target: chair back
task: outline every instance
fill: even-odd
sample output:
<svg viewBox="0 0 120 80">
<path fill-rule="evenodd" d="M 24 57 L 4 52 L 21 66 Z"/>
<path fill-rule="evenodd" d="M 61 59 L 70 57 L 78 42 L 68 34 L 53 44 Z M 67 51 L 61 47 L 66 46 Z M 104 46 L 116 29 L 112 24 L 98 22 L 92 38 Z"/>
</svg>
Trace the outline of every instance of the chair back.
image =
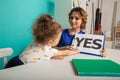
<svg viewBox="0 0 120 80">
<path fill-rule="evenodd" d="M 13 49 L 11 48 L 1 48 L 0 51 L 0 58 L 3 58 L 4 68 L 7 63 L 7 56 L 9 56 L 13 54 Z"/>
</svg>

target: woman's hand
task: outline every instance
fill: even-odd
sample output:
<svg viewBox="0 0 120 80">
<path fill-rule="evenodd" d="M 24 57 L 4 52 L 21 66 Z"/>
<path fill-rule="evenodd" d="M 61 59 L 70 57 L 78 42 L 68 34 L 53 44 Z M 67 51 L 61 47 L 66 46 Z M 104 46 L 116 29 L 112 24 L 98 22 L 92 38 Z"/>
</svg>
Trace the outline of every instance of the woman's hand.
<svg viewBox="0 0 120 80">
<path fill-rule="evenodd" d="M 101 56 L 104 57 L 106 57 L 108 53 L 107 50 L 102 50 Z"/>
</svg>

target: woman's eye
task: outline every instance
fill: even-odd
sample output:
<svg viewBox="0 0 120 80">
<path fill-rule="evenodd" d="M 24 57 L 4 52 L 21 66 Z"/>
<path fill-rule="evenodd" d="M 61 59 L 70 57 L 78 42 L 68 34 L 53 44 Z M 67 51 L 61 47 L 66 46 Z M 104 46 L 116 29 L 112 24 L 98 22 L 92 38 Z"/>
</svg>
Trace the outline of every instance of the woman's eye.
<svg viewBox="0 0 120 80">
<path fill-rule="evenodd" d="M 77 20 L 81 19 L 78 17 L 70 17 L 70 20 L 74 20 L 73 19 Z"/>
<path fill-rule="evenodd" d="M 77 20 L 79 20 L 79 18 L 74 18 Z"/>
</svg>

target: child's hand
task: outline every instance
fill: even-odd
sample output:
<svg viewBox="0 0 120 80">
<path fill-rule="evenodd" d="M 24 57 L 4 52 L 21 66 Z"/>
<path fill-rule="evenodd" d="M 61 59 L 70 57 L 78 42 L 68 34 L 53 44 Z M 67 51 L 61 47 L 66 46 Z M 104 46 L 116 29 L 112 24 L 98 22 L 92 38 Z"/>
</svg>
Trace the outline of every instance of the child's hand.
<svg viewBox="0 0 120 80">
<path fill-rule="evenodd" d="M 76 54 L 80 52 L 80 50 L 78 49 L 65 49 L 63 50 L 58 50 L 58 53 L 53 56 L 53 58 L 55 58 L 59 59 L 60 58 L 61 60 L 64 55 L 65 56 Z M 62 56 L 62 57 L 58 57 L 61 56 Z"/>
<path fill-rule="evenodd" d="M 66 46 L 66 49 L 71 50 L 76 50 L 71 46 Z"/>
<path fill-rule="evenodd" d="M 71 55 L 75 54 L 80 53 L 80 50 L 76 49 L 71 49 L 67 51 L 67 55 Z"/>
<path fill-rule="evenodd" d="M 51 58 L 56 59 L 60 59 L 60 60 L 64 58 L 64 56 L 55 56 Z"/>
<path fill-rule="evenodd" d="M 101 56 L 104 57 L 106 57 L 108 53 L 107 52 L 106 50 L 102 50 Z"/>
</svg>

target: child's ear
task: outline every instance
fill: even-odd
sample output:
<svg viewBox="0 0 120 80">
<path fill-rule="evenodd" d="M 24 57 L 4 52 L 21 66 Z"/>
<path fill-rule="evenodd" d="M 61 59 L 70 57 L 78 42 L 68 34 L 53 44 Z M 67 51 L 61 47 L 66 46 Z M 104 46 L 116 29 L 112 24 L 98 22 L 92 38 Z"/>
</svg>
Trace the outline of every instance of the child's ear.
<svg viewBox="0 0 120 80">
<path fill-rule="evenodd" d="M 53 42 L 52 40 L 48 40 L 48 43 L 46 43 L 50 46 L 52 46 Z"/>
</svg>

